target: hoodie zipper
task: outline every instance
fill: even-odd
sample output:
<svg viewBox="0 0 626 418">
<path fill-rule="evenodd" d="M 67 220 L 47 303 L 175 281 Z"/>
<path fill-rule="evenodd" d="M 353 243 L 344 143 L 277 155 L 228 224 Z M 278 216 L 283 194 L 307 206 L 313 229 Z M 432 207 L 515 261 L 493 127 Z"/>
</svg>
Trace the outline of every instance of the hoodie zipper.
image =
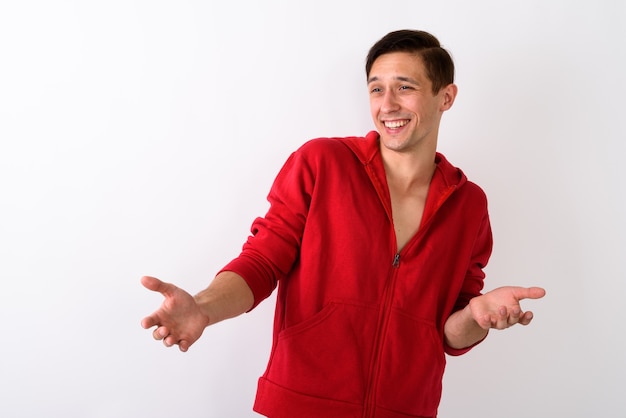
<svg viewBox="0 0 626 418">
<path fill-rule="evenodd" d="M 398 267 L 399 267 L 400 258 L 400 254 L 398 253 L 396 253 L 394 257 L 392 265 L 397 268 Z"/>
<path fill-rule="evenodd" d="M 376 395 L 380 371 L 381 352 L 387 330 L 391 309 L 392 300 L 401 260 L 401 251 L 396 250 L 392 262 L 392 266 L 391 275 L 387 281 L 377 327 L 374 346 L 374 350 L 371 361 L 370 376 L 365 397 L 363 418 L 374 418 L 376 402 Z M 420 240 L 424 232 L 428 227 L 434 217 L 434 214 L 420 226 L 420 229 L 403 249 L 409 248 L 415 245 L 414 241 Z M 436 213 L 442 205 L 457 187 L 451 187 L 443 194 L 437 203 L 434 213 Z"/>
<path fill-rule="evenodd" d="M 387 281 L 386 287 L 384 291 L 383 303 L 380 311 L 374 346 L 374 351 L 372 357 L 369 382 L 365 398 L 365 404 L 363 418 L 374 417 L 375 409 L 376 402 L 375 397 L 376 389 L 380 372 L 380 366 L 381 352 L 384 339 L 383 336 L 386 335 L 390 314 L 390 309 L 392 302 L 397 274 L 397 270 L 400 264 L 400 253 L 396 252 L 393 258 L 391 275 Z"/>
<path fill-rule="evenodd" d="M 363 418 L 374 418 L 376 402 L 376 390 L 380 373 L 381 350 L 388 325 L 391 309 L 390 309 L 401 258 L 400 251 L 396 248 L 392 262 L 392 266 L 391 275 L 388 279 L 384 291 L 383 302 L 379 316 L 370 366 L 370 373 L 367 385 L 364 402 Z M 376 175 L 375 170 L 370 163 L 363 163 L 384 207 L 390 220 L 392 220 L 391 208 L 386 198 L 387 194 L 385 188 Z M 452 185 L 442 194 L 437 202 L 432 214 L 420 227 L 416 234 L 403 249 L 414 245 L 413 241 L 420 239 L 424 231 L 432 221 L 434 215 L 448 198 L 456 189 L 458 185 Z"/>
</svg>

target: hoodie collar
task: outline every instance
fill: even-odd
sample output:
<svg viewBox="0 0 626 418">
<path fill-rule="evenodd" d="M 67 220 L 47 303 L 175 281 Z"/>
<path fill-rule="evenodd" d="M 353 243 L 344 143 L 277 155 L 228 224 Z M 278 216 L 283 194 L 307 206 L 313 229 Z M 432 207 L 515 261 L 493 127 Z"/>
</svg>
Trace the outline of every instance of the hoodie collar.
<svg viewBox="0 0 626 418">
<path fill-rule="evenodd" d="M 380 152 L 380 137 L 377 131 L 371 131 L 364 137 L 351 137 L 341 138 L 342 142 L 349 147 L 365 167 L 391 220 L 392 218 L 391 204 L 384 166 Z M 431 181 L 422 219 L 422 226 L 429 221 L 452 193 L 468 181 L 462 170 L 450 164 L 443 154 L 436 153 L 435 160 L 436 168 Z"/>
<path fill-rule="evenodd" d="M 380 137 L 377 131 L 371 131 L 364 137 L 352 137 L 342 138 L 342 140 L 354 153 L 363 165 L 371 165 L 377 158 L 381 160 L 380 153 Z M 431 182 L 431 187 L 435 186 L 442 189 L 447 189 L 451 187 L 458 187 L 464 184 L 468 180 L 463 172 L 458 168 L 450 164 L 443 154 L 437 152 L 435 159 L 437 166 Z M 385 172 L 377 174 L 381 175 Z"/>
</svg>

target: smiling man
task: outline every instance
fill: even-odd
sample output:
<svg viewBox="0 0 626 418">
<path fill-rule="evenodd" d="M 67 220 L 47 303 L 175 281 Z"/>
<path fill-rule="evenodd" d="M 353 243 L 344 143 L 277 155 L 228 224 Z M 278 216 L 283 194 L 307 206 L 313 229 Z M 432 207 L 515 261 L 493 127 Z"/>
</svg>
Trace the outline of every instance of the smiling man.
<svg viewBox="0 0 626 418">
<path fill-rule="evenodd" d="M 186 351 L 201 335 L 207 326 L 251 310 L 278 288 L 273 344 L 267 368 L 260 380 L 254 410 L 270 418 L 367 417 L 436 417 L 440 398 L 446 355 L 462 355 L 484 339 L 490 328 L 503 329 L 516 324 L 528 325 L 533 314 L 520 308 L 520 299 L 543 297 L 543 288 L 502 287 L 483 294 L 484 268 L 491 254 L 492 239 L 485 193 L 436 150 L 441 117 L 453 104 L 457 94 L 452 58 L 435 37 L 423 31 L 404 30 L 388 33 L 369 50 L 366 66 L 371 112 L 376 129 L 364 137 L 320 138 L 309 141 L 291 155 L 279 173 L 267 197 L 271 205 L 266 215 L 255 220 L 241 254 L 224 267 L 205 290 L 194 296 L 177 287 L 152 277 L 141 278 L 144 286 L 165 296 L 162 306 L 141 322 L 144 328 L 154 327 L 153 338 Z"/>
</svg>

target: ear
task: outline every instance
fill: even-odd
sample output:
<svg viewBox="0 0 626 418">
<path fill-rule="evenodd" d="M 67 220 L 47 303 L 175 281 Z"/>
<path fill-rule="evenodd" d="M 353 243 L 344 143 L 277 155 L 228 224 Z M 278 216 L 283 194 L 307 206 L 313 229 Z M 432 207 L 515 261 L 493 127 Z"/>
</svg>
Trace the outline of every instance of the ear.
<svg viewBox="0 0 626 418">
<path fill-rule="evenodd" d="M 452 83 L 444 87 L 443 87 L 439 93 L 442 99 L 440 111 L 444 111 L 449 110 L 452 106 L 455 100 L 458 90 L 457 86 Z"/>
</svg>

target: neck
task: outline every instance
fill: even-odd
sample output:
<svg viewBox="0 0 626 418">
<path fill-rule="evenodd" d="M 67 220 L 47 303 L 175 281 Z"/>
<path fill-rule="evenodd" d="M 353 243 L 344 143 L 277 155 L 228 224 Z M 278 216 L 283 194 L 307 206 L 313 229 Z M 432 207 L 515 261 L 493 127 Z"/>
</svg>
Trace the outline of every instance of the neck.
<svg viewBox="0 0 626 418">
<path fill-rule="evenodd" d="M 397 187 L 408 189 L 429 185 L 436 166 L 435 161 L 435 151 L 415 153 L 403 153 L 387 150 L 383 150 L 382 155 L 388 182 L 393 184 Z"/>
</svg>

